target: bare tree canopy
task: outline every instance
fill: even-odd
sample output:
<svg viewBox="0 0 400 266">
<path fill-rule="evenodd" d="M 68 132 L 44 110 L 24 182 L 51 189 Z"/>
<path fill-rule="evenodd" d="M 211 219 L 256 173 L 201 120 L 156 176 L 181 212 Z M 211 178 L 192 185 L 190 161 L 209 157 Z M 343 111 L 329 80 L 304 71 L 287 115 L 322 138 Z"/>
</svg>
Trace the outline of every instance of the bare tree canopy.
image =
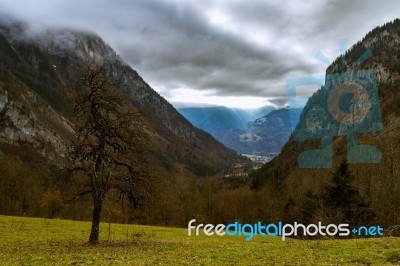
<svg viewBox="0 0 400 266">
<path fill-rule="evenodd" d="M 148 139 L 147 129 L 143 123 L 139 113 L 134 110 L 122 96 L 119 90 L 108 80 L 105 67 L 99 67 L 91 65 L 81 78 L 82 89 L 73 109 L 73 117 L 76 128 L 76 138 L 70 150 L 71 165 L 70 169 L 81 173 L 85 177 L 84 186 L 79 195 L 91 194 L 93 198 L 93 209 L 92 226 L 89 243 L 98 243 L 100 217 L 104 198 L 110 190 L 117 190 L 118 199 L 126 198 L 134 205 L 138 203 L 143 195 L 145 190 L 151 185 L 148 176 L 146 154 L 144 146 Z"/>
</svg>

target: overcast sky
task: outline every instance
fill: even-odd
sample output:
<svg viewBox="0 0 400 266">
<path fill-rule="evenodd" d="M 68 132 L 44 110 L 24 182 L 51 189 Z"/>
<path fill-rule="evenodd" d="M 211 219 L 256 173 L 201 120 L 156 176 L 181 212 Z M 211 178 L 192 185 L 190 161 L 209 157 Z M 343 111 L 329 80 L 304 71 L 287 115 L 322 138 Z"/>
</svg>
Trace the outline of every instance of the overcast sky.
<svg viewBox="0 0 400 266">
<path fill-rule="evenodd" d="M 375 27 L 400 16 L 400 1 L 336 0 L 307 1 L 238 0 L 153 0 L 32 0 L 0 0 L 0 16 L 7 14 L 26 21 L 33 27 L 69 27 L 93 31 L 98 34 L 107 42 L 158 92 L 177 107 L 205 104 L 223 105 L 233 107 L 253 108 L 269 104 L 283 105 L 287 102 L 285 83 L 287 79 L 323 73 L 327 65 L 315 59 L 316 52 L 320 51 L 332 60 L 339 55 L 338 39 L 347 39 L 350 46 L 359 40 L 369 31 Z"/>
</svg>

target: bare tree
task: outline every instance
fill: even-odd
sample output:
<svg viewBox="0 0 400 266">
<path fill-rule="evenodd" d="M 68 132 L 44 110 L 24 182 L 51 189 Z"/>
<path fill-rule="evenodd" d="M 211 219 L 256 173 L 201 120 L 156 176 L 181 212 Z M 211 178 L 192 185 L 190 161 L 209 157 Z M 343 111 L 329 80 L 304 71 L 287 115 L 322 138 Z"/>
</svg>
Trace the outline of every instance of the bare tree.
<svg viewBox="0 0 400 266">
<path fill-rule="evenodd" d="M 126 198 L 134 205 L 139 203 L 150 183 L 147 167 L 146 154 L 144 146 L 148 140 L 147 130 L 138 112 L 133 111 L 133 107 L 123 98 L 120 92 L 109 80 L 104 67 L 98 67 L 91 65 L 81 78 L 82 89 L 73 109 L 73 119 L 76 129 L 76 137 L 69 153 L 70 163 L 69 170 L 80 173 L 76 176 L 84 176 L 83 188 L 75 197 L 87 194 L 91 194 L 93 201 L 92 227 L 88 243 L 94 244 L 98 242 L 99 236 L 99 226 L 103 202 L 109 190 L 116 190 L 117 200 Z"/>
</svg>

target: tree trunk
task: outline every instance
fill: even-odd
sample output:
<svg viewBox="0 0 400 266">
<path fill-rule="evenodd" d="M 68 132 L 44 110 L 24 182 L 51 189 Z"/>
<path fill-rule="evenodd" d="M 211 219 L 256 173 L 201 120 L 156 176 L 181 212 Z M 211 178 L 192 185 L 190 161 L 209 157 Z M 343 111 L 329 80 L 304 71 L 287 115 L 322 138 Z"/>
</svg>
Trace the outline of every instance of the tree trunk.
<svg viewBox="0 0 400 266">
<path fill-rule="evenodd" d="M 97 244 L 99 240 L 99 229 L 100 219 L 102 207 L 102 196 L 98 193 L 94 192 L 93 195 L 93 201 L 94 205 L 92 219 L 92 224 L 91 231 L 89 239 L 89 243 L 92 244 Z"/>
</svg>

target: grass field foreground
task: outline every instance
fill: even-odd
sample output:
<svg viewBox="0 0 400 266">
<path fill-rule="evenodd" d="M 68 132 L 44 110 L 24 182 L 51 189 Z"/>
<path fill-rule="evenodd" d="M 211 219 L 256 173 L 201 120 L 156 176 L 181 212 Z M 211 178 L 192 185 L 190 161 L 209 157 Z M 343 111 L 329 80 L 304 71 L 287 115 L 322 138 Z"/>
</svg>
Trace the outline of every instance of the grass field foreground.
<svg viewBox="0 0 400 266">
<path fill-rule="evenodd" d="M 262 237 L 258 236 L 247 242 L 244 237 L 188 236 L 187 229 L 132 225 L 111 224 L 101 223 L 100 245 L 90 246 L 87 242 L 90 226 L 90 222 L 84 222 L 54 219 L 32 218 L 0 216 L 0 265 L 162 265 L 166 264 L 173 265 L 309 265 L 387 265 L 400 264 L 400 238 L 381 238 L 338 240 L 302 240 L 288 239 L 284 242 L 278 237 Z"/>
</svg>

